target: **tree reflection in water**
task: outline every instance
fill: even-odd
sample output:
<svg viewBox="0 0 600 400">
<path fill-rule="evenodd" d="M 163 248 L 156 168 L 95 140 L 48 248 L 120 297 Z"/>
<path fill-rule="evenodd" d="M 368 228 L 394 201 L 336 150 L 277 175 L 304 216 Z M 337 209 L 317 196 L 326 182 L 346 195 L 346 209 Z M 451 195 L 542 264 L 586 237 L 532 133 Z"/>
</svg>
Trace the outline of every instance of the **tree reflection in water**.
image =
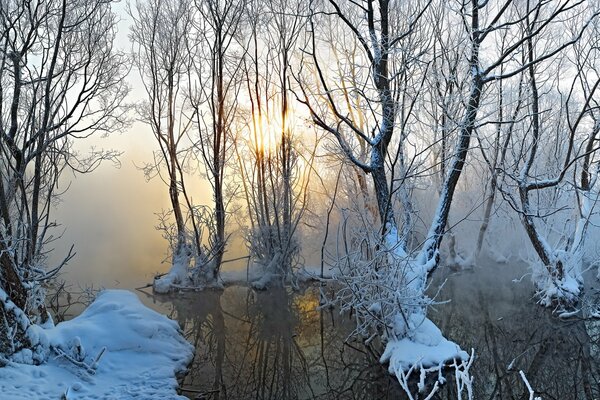
<svg viewBox="0 0 600 400">
<path fill-rule="evenodd" d="M 533 288 L 527 277 L 518 282 L 512 280 L 526 268 L 521 265 L 500 265 L 489 263 L 472 271 L 449 276 L 441 295 L 442 299 L 452 299 L 451 303 L 440 307 L 440 312 L 432 318 L 444 333 L 465 348 L 475 348 L 477 357 L 472 369 L 474 377 L 474 399 L 529 399 L 529 395 L 519 375 L 519 370 L 523 371 L 537 395 L 545 399 L 576 400 L 580 399 L 591 400 L 600 398 L 600 368 L 598 348 L 600 336 L 600 324 L 594 320 L 575 319 L 567 321 L 560 320 L 547 309 L 535 305 L 532 297 Z M 448 386 L 439 398 L 444 399 L 456 398 Z M 594 292 L 589 288 L 588 296 Z"/>
<path fill-rule="evenodd" d="M 183 381 L 184 394 L 191 398 L 216 399 L 278 399 L 400 399 L 399 386 L 377 362 L 373 356 L 357 347 L 344 344 L 351 330 L 350 321 L 331 310 L 318 310 L 319 289 L 311 286 L 303 292 L 294 292 L 283 289 L 273 289 L 263 292 L 257 292 L 245 287 L 233 286 L 221 291 L 207 291 L 168 297 L 163 296 L 154 298 L 170 307 L 172 317 L 182 326 L 187 338 L 196 346 L 196 354 L 188 374 Z"/>
<path fill-rule="evenodd" d="M 184 394 L 191 398 L 244 400 L 249 399 L 403 399 L 398 384 L 377 361 L 377 357 L 361 346 L 346 342 L 352 329 L 351 320 L 338 314 L 336 310 L 318 310 L 319 288 L 310 286 L 300 293 L 278 288 L 260 293 L 239 285 L 222 290 L 153 298 L 171 311 L 171 318 L 177 319 L 197 351 L 189 372 L 183 381 Z M 489 264 L 457 274 L 440 273 L 439 280 L 448 279 L 438 299 L 453 299 L 450 303 L 439 306 L 429 314 L 446 336 L 466 349 L 476 348 L 476 360 L 471 370 L 474 376 L 474 399 L 528 399 L 529 395 L 519 375 L 522 369 L 538 395 L 544 399 L 589 400 L 600 398 L 600 323 L 588 320 L 561 321 L 532 302 L 533 289 L 526 279 L 513 283 L 513 278 L 523 272 L 523 266 Z M 435 399 L 456 399 L 455 385 L 445 385 Z"/>
</svg>

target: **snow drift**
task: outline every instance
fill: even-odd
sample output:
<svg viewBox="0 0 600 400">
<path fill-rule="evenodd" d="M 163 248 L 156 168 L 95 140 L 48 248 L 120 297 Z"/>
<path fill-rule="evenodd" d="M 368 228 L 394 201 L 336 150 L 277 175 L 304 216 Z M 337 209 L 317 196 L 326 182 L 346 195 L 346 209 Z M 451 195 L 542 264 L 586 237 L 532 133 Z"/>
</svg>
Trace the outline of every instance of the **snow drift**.
<svg viewBox="0 0 600 400">
<path fill-rule="evenodd" d="M 176 322 L 144 306 L 133 293 L 121 290 L 107 290 L 100 293 L 94 302 L 78 317 L 46 329 L 34 325 L 28 333 L 43 348 L 51 349 L 48 361 L 40 365 L 32 365 L 32 354 L 29 349 L 16 354 L 6 367 L 0 369 L 0 391 L 4 400 L 31 399 L 147 399 L 169 399 L 184 398 L 176 394 L 177 383 L 176 375 L 184 371 L 193 357 L 193 347 L 184 339 Z M 82 363 L 76 366 L 74 361 Z"/>
</svg>

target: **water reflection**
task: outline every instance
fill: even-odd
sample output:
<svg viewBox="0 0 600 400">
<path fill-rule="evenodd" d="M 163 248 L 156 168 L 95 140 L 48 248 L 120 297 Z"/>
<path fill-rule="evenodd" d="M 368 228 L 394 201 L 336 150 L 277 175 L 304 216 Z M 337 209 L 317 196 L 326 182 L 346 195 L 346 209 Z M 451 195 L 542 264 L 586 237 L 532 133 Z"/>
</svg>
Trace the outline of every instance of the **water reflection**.
<svg viewBox="0 0 600 400">
<path fill-rule="evenodd" d="M 528 399 L 529 395 L 518 374 L 519 370 L 523 370 L 536 393 L 544 399 L 583 399 L 590 400 L 600 398 L 600 367 L 597 348 L 600 337 L 598 321 L 578 319 L 562 322 L 547 310 L 535 305 L 532 298 L 533 288 L 525 278 L 522 282 L 513 282 L 514 277 L 523 271 L 525 267 L 518 265 L 501 265 L 490 263 L 473 271 L 449 276 L 441 296 L 452 299 L 451 303 L 440 307 L 440 313 L 433 313 L 432 318 L 440 327 L 444 333 L 465 348 L 475 348 L 477 356 L 472 371 L 475 378 L 474 393 L 476 399 Z M 456 398 L 451 387 L 446 387 L 439 398 Z"/>
<path fill-rule="evenodd" d="M 355 346 L 344 343 L 350 330 L 349 321 L 331 310 L 317 312 L 319 289 L 311 286 L 301 293 L 281 289 L 259 292 L 238 286 L 221 291 L 208 291 L 200 293 L 188 293 L 174 297 L 155 297 L 170 309 L 170 316 L 178 321 L 197 350 L 190 372 L 183 381 L 184 394 L 191 398 L 218 399 L 401 399 L 398 385 L 381 367 L 372 355 Z"/>
<path fill-rule="evenodd" d="M 377 355 L 356 343 L 346 343 L 353 323 L 333 310 L 317 311 L 320 287 L 308 287 L 302 292 L 294 292 L 283 289 L 257 292 L 245 287 L 233 286 L 221 291 L 179 294 L 169 297 L 148 296 L 146 303 L 153 301 L 153 307 L 177 320 L 198 351 L 189 372 L 183 381 L 184 394 L 191 398 L 206 399 L 405 399 L 396 382 L 377 361 Z M 580 319 L 562 322 L 545 309 L 535 305 L 532 297 L 533 289 L 526 278 L 517 283 L 512 280 L 526 269 L 521 265 L 499 265 L 490 262 L 471 271 L 457 273 L 441 270 L 437 277 L 439 282 L 447 280 L 439 299 L 453 299 L 450 303 L 438 306 L 438 310 L 431 310 L 430 315 L 448 338 L 458 343 L 466 350 L 476 349 L 476 360 L 471 370 L 474 377 L 474 399 L 528 399 L 529 395 L 518 373 L 523 370 L 536 392 L 542 399 L 600 399 L 600 322 Z M 434 399 L 457 399 L 455 385 L 444 386 Z"/>
</svg>

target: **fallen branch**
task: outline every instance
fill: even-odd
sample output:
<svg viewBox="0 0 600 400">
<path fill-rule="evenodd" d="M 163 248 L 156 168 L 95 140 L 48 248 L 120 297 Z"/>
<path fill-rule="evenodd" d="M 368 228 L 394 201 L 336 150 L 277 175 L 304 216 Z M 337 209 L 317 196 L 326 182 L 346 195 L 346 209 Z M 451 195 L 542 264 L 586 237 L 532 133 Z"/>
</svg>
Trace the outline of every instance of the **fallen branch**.
<svg viewBox="0 0 600 400">
<path fill-rule="evenodd" d="M 51 347 L 52 351 L 53 351 L 58 355 L 54 358 L 57 359 L 63 357 L 75 365 L 84 369 L 92 375 L 95 375 L 98 364 L 101 358 L 106 351 L 106 347 L 102 348 L 99 353 L 93 360 L 93 362 L 89 365 L 83 361 L 80 361 L 74 358 L 70 355 L 66 353 L 61 349 L 57 347 Z"/>
<path fill-rule="evenodd" d="M 540 397 L 535 397 L 535 393 L 522 370 L 521 371 L 520 369 L 519 374 L 525 385 L 529 393 L 529 400 L 542 400 L 542 398 Z"/>
</svg>

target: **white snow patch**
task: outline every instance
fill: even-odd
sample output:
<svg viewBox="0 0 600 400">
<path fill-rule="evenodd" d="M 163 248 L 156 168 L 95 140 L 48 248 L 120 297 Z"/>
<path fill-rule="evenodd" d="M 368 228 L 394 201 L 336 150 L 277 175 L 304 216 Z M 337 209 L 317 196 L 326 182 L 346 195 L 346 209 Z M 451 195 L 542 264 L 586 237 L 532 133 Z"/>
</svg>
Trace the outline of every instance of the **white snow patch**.
<svg viewBox="0 0 600 400">
<path fill-rule="evenodd" d="M 271 260 L 268 265 L 264 266 L 263 265 L 261 277 L 259 279 L 252 282 L 251 285 L 254 289 L 260 290 L 264 290 L 278 277 L 277 270 L 282 256 L 280 252 L 276 252 L 274 256 Z"/>
<path fill-rule="evenodd" d="M 413 315 L 409 325 L 417 324 L 406 331 L 401 339 L 391 339 L 387 341 L 384 353 L 380 358 L 380 362 L 385 363 L 389 363 L 389 372 L 397 376 L 411 369 L 414 365 L 418 364 L 420 368 L 426 368 L 442 366 L 447 362 L 454 360 L 461 362 L 469 359 L 469 355 L 456 344 L 446 339 L 442 334 L 439 328 L 431 321 L 423 316 Z"/>
<path fill-rule="evenodd" d="M 187 251 L 182 251 L 174 257 L 172 266 L 169 272 L 160 278 L 154 280 L 154 291 L 157 293 L 169 293 L 175 285 L 184 286 L 189 286 L 191 283 L 188 274 L 188 270 L 191 259 L 191 253 Z"/>
<path fill-rule="evenodd" d="M 143 305 L 133 293 L 121 290 L 108 290 L 100 293 L 96 299 L 80 316 L 48 329 L 36 328 L 27 333 L 37 337 L 39 342 L 47 340 L 52 348 L 59 349 L 52 354 L 63 352 L 73 358 L 93 366 L 95 358 L 106 348 L 94 372 L 78 367 L 64 357 L 51 355 L 47 362 L 39 366 L 14 363 L 0 369 L 0 398 L 7 400 L 30 399 L 59 399 L 66 395 L 66 399 L 186 399 L 176 393 L 177 384 L 176 375 L 185 370 L 193 356 L 193 347 L 182 336 L 177 323 Z"/>
<path fill-rule="evenodd" d="M 538 262 L 532 263 L 532 280 L 535 286 L 540 305 L 547 307 L 552 306 L 554 300 L 558 300 L 572 305 L 578 301 L 583 283 L 583 278 L 581 270 L 581 253 L 578 252 L 574 254 L 563 251 L 554 251 L 553 265 L 559 260 L 563 263 L 564 276 L 558 279 L 550 274 L 546 266 Z"/>
</svg>

